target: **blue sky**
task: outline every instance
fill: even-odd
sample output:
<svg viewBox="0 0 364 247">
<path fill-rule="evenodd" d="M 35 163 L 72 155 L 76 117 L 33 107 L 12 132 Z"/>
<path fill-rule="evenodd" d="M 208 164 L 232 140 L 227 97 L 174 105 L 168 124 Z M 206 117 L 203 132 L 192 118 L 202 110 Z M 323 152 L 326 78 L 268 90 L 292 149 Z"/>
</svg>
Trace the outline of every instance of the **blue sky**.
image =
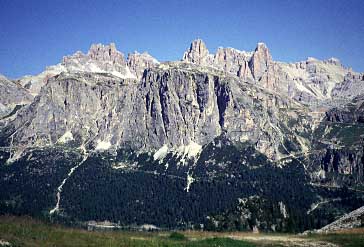
<svg viewBox="0 0 364 247">
<path fill-rule="evenodd" d="M 147 51 L 161 61 L 180 59 L 184 51 L 192 40 L 199 37 L 205 41 L 210 52 L 215 52 L 218 46 L 233 47 L 242 50 L 253 50 L 257 42 L 264 41 L 270 49 L 274 59 L 282 61 L 299 61 L 311 56 L 322 59 L 337 57 L 347 66 L 357 71 L 364 71 L 364 0 L 265 0 L 236 1 L 194 0 L 157 1 L 153 0 L 120 1 L 62 0 L 0 0 L 0 73 L 12 78 L 19 77 L 26 74 L 36 74 L 44 70 L 45 66 L 59 63 L 63 56 L 79 50 L 86 52 L 92 43 L 106 43 L 115 42 L 118 49 L 126 54 L 135 50 Z"/>
</svg>

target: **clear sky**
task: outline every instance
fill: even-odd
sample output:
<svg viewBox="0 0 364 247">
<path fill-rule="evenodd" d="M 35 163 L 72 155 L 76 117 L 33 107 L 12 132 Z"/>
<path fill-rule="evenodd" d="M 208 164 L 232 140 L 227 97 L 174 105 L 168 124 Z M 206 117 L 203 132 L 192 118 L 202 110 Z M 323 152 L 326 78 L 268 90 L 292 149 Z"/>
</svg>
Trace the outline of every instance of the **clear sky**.
<svg viewBox="0 0 364 247">
<path fill-rule="evenodd" d="M 200 38 L 204 40 L 210 52 L 215 52 L 218 46 L 233 47 L 242 50 L 253 50 L 258 42 L 265 42 L 271 51 L 273 59 L 283 61 L 300 61 L 310 56 L 322 59 L 333 57 L 339 58 L 343 64 L 357 71 L 364 71 L 364 0 L 252 0 L 248 1 L 240 0 L 223 1 L 207 0 L 176 0 L 172 1 L 152 0 L 89 1 L 83 0 L 0 0 L 0 73 L 12 78 L 16 78 L 26 74 L 36 74 L 44 70 L 46 66 L 59 63 L 64 55 L 71 54 L 78 50 L 86 52 L 92 43 L 106 43 L 115 42 L 118 49 L 126 55 L 134 50 L 147 51 L 160 61 L 180 59 L 184 51 L 193 39 Z"/>
</svg>

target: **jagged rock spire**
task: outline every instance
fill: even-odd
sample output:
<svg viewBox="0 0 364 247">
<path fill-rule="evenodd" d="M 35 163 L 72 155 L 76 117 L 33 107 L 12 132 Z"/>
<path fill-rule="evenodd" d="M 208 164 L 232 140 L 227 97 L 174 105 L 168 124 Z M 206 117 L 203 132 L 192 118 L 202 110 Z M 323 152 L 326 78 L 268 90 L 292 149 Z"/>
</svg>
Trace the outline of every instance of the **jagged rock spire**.
<svg viewBox="0 0 364 247">
<path fill-rule="evenodd" d="M 262 77 L 264 73 L 268 71 L 268 68 L 271 62 L 272 62 L 272 58 L 270 54 L 269 50 L 266 45 L 267 44 L 262 43 L 258 43 L 256 48 L 249 63 L 249 66 L 251 70 L 253 77 L 257 80 L 258 80 Z"/>
<path fill-rule="evenodd" d="M 200 39 L 195 39 L 191 44 L 189 49 L 184 53 L 183 57 L 183 61 L 185 61 L 197 64 L 204 64 L 208 58 L 209 54 L 209 52 L 204 42 Z"/>
</svg>

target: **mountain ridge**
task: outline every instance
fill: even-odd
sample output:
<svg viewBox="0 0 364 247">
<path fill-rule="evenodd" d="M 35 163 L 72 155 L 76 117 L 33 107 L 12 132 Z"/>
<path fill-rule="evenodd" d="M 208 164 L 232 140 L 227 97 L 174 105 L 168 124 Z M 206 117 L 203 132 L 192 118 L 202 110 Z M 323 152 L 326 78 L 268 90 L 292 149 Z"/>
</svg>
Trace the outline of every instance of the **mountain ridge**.
<svg viewBox="0 0 364 247">
<path fill-rule="evenodd" d="M 32 213 L 44 212 L 48 215 L 83 220 L 121 220 L 130 225 L 135 217 L 137 222 L 172 226 L 181 225 L 207 224 L 209 229 L 218 229 L 226 224 L 230 230 L 238 228 L 250 229 L 256 227 L 269 231 L 321 227 L 339 214 L 352 210 L 364 200 L 360 187 L 364 182 L 362 162 L 364 160 L 362 114 L 363 105 L 361 85 L 364 79 L 362 75 L 342 66 L 337 59 L 319 60 L 311 58 L 306 61 L 291 64 L 274 61 L 266 45 L 260 42 L 253 52 L 245 52 L 230 48 L 219 48 L 215 54 L 210 54 L 204 42 L 199 39 L 192 42 L 180 61 L 159 62 L 147 53 L 130 53 L 127 58 L 113 45 L 94 44 L 86 54 L 79 52 L 65 57 L 60 64 L 51 67 L 37 76 L 24 78 L 16 81 L 0 80 L 0 85 L 18 85 L 4 95 L 6 111 L 0 121 L 0 182 L 5 189 L 0 201 L 6 210 L 27 211 L 25 205 L 31 205 L 34 198 L 42 203 L 36 204 Z M 166 198 L 166 208 L 157 214 L 152 207 L 161 207 L 159 198 Z M 48 183 L 46 199 L 34 196 Z M 32 185 L 30 195 L 18 190 L 26 184 Z M 192 211 L 174 211 L 180 204 Z M 119 214 L 115 210 L 126 213 L 130 206 L 132 210 L 126 215 Z M 214 199 L 207 207 L 207 195 Z M 150 198 L 149 189 L 159 196 Z M 18 92 L 27 102 L 18 101 Z M 239 218 L 232 226 L 231 218 Z M 268 208 L 276 218 L 269 217 Z M 224 202 L 219 201 L 219 197 L 226 198 Z M 139 207 L 145 214 L 138 214 Z M 122 199 L 121 194 L 126 196 L 125 203 Z M 115 203 L 104 197 L 109 196 Z M 11 176 L 17 181 L 12 183 Z"/>
<path fill-rule="evenodd" d="M 213 59 L 212 56 L 216 57 L 217 63 L 216 61 L 216 65 L 222 62 L 223 58 L 228 53 L 233 56 L 237 56 L 234 54 L 244 54 L 242 58 L 237 57 L 244 60 L 251 57 L 255 51 L 247 52 L 228 47 L 228 48 L 219 47 L 214 55 L 209 53 L 205 44 L 201 39 L 197 39 L 191 43 L 190 50 L 195 42 L 200 42 L 201 46 L 204 47 L 206 54 L 210 56 L 209 60 Z M 91 45 L 90 50 L 86 53 L 93 59 L 100 59 L 103 55 L 98 57 L 95 55 L 90 55 L 96 52 L 97 49 L 101 49 L 106 55 L 109 49 L 115 55 L 120 56 L 118 63 L 123 66 L 127 61 L 125 61 L 124 56 L 121 52 L 117 51 L 115 44 L 113 42 L 109 45 L 103 45 L 100 43 Z M 77 63 L 77 59 L 85 56 L 82 52 L 78 51 L 70 56 L 64 56 L 62 64 L 67 66 L 67 61 Z M 233 74 L 240 72 L 238 76 L 242 76 L 244 78 L 249 78 L 249 71 L 245 71 L 247 66 L 240 61 L 241 64 L 237 63 L 238 68 L 233 69 Z M 66 70 L 58 65 L 55 67 L 51 66 L 47 69 L 45 71 L 49 70 L 49 75 L 54 75 Z M 321 61 L 313 58 L 309 58 L 305 61 L 290 63 L 286 63 L 277 61 L 277 63 L 284 64 L 299 66 L 304 66 L 301 64 L 316 61 Z M 326 62 L 337 65 L 341 65 L 337 59 L 330 58 L 321 62 Z M 21 83 L 24 87 L 32 78 L 29 79 L 29 76 L 18 79 Z M 72 71 L 88 71 L 92 72 L 92 68 L 83 68 L 77 69 L 72 67 L 67 70 Z M 143 58 L 143 63 L 145 59 L 153 61 L 153 63 L 158 64 L 158 61 L 152 57 Z M 260 46 L 264 47 L 269 54 L 269 51 L 267 47 L 264 43 L 260 42 L 255 50 Z M 221 64 L 219 69 L 228 70 L 225 68 L 220 67 L 229 66 L 228 64 Z M 135 71 L 131 74 L 127 73 L 126 77 L 127 76 L 133 77 L 136 72 Z M 129 53 L 126 60 L 130 60 L 132 53 Z M 182 60 L 191 62 L 186 57 L 182 57 Z M 101 71 L 107 72 L 109 69 L 104 70 L 98 69 L 100 73 Z M 116 75 L 123 77 L 123 73 Z M 118 69 L 112 68 L 117 72 L 119 72 Z M 39 89 L 35 89 L 35 93 L 39 91 Z M 184 56 L 188 53 L 188 49 L 184 55 Z M 197 57 L 199 55 L 193 55 Z M 196 64 L 200 64 L 197 61 Z M 44 78 L 46 76 L 40 76 Z M 110 70 L 111 73 L 113 70 Z M 140 72 L 138 77 L 139 79 Z M 242 70 L 239 72 L 238 70 Z M 147 68 L 148 66 L 144 67 Z M 130 61 L 129 64 L 130 67 Z"/>
</svg>

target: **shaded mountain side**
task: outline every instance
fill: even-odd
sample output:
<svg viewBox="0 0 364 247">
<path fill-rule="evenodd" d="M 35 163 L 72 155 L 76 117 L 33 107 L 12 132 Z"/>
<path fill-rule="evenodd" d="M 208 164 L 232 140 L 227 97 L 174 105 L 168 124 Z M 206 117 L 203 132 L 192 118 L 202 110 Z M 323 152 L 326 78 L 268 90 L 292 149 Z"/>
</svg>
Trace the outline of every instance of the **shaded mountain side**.
<svg viewBox="0 0 364 247">
<path fill-rule="evenodd" d="M 250 143 L 233 143 L 224 137 L 220 137 L 204 147 L 198 157 L 188 159 L 187 154 L 176 151 L 169 152 L 161 159 L 155 159 L 152 154 L 137 152 L 130 149 L 118 150 L 116 156 L 105 153 L 91 153 L 85 162 L 74 170 L 73 174 L 69 176 L 69 171 L 81 161 L 81 154 L 71 150 L 65 153 L 63 147 L 30 151 L 9 166 L 4 164 L 0 166 L 0 184 L 3 192 L 0 199 L 2 213 L 28 214 L 47 217 L 56 204 L 56 192 L 62 181 L 66 178 L 60 197 L 59 211 L 50 216 L 60 222 L 81 222 L 93 220 L 100 221 L 106 220 L 126 226 L 148 224 L 171 229 L 203 228 L 210 230 L 251 230 L 255 228 L 265 231 L 293 231 L 297 232 L 313 228 L 319 228 L 329 223 L 342 214 L 350 211 L 364 203 L 364 193 L 338 188 L 329 188 L 313 186 L 300 163 L 294 160 L 282 167 L 272 163 L 265 155 L 258 153 Z M 315 203 L 322 200 L 330 202 L 315 208 Z M 336 203 L 335 198 L 341 199 Z"/>
<path fill-rule="evenodd" d="M 311 154 L 308 167 L 316 181 L 320 181 L 335 186 L 340 186 L 344 185 L 361 189 L 364 181 L 364 124 L 360 119 L 364 116 L 362 110 L 362 97 L 357 97 L 348 103 L 331 109 L 326 112 L 325 116 L 314 133 L 315 139 L 313 143 L 312 150 L 318 151 Z"/>
</svg>

